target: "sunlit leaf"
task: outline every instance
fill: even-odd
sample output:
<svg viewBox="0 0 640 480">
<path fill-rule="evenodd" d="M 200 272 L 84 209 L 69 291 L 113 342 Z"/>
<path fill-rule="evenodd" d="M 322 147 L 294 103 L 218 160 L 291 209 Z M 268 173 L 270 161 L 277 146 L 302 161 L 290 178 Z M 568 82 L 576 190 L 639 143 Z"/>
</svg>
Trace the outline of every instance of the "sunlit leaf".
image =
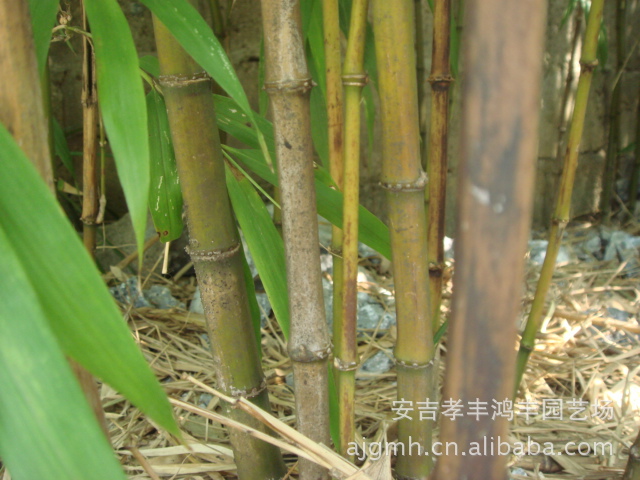
<svg viewBox="0 0 640 480">
<path fill-rule="evenodd" d="M 158 92 L 152 90 L 147 96 L 147 101 L 149 125 L 151 180 L 149 195 L 149 206 L 155 228 L 163 242 L 171 241 L 180 237 L 183 230 L 182 211 L 183 201 L 167 113 L 164 100 Z"/>
<path fill-rule="evenodd" d="M 0 225 L 25 271 L 52 330 L 64 353 L 86 367 L 92 374 L 111 385 L 160 425 L 174 433 L 178 433 L 171 409 L 164 393 L 134 341 L 128 328 L 103 282 L 96 267 L 67 219 L 33 167 L 5 129 L 0 126 L 0 178 L 7 179 L 0 190 Z M 13 321 L 21 322 L 20 316 Z"/>
</svg>

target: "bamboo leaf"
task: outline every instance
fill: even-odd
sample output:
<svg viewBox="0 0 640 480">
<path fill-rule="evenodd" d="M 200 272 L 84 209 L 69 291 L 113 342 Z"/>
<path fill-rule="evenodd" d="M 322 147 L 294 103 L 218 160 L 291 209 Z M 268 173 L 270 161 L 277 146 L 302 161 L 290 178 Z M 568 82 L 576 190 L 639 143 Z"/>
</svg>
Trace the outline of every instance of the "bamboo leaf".
<svg viewBox="0 0 640 480">
<path fill-rule="evenodd" d="M 273 309 L 277 320 L 286 338 L 289 339 L 289 314 L 285 262 L 284 245 L 263 202 L 247 178 L 243 176 L 238 177 L 227 168 L 227 186 L 236 216 L 241 227 Z"/>
<path fill-rule="evenodd" d="M 315 184 L 316 192 L 318 213 L 332 224 L 342 228 L 342 193 L 332 188 L 328 172 L 324 168 L 320 167 L 314 171 L 316 178 Z M 359 240 L 387 258 L 391 258 L 389 231 L 385 224 L 365 208 L 360 205 L 359 210 Z M 257 175 L 273 185 L 278 186 L 277 176 L 271 172 L 261 157 L 261 152 L 256 150 L 225 148 L 232 153 Z"/>
<path fill-rule="evenodd" d="M 310 99 L 310 117 L 312 128 L 311 132 L 315 150 L 323 166 L 328 167 L 329 163 L 328 127 L 328 123 L 325 97 L 320 89 L 312 89 Z"/>
<path fill-rule="evenodd" d="M 132 338 L 128 328 L 84 247 L 40 177 L 4 127 L 0 126 L 0 178 L 7 179 L 0 190 L 0 224 L 26 273 L 51 328 L 64 353 L 84 366 L 94 375 L 112 386 L 164 428 L 175 434 L 179 434 L 165 395 Z M 20 316 L 13 321 L 22 322 Z M 65 474 L 60 478 L 71 478 Z"/>
<path fill-rule="evenodd" d="M 54 148 L 55 153 L 60 159 L 65 167 L 72 175 L 76 184 L 77 182 L 75 169 L 64 131 L 56 119 L 52 116 Z"/>
<path fill-rule="evenodd" d="M 179 238 L 183 230 L 182 211 L 183 201 L 167 113 L 165 103 L 161 95 L 153 89 L 147 96 L 147 101 L 151 160 L 150 164 L 151 168 L 150 172 L 151 182 L 149 194 L 149 205 L 154 224 L 162 242 L 167 242 Z"/>
<path fill-rule="evenodd" d="M 159 62 L 157 57 L 152 55 L 147 55 L 139 58 L 139 65 L 141 69 L 142 69 L 157 79 L 160 75 L 160 69 Z"/>
<path fill-rule="evenodd" d="M 0 456 L 15 479 L 57 480 L 63 478 L 89 478 L 99 480 L 126 479 L 91 411 L 47 322 L 47 317 L 40 304 L 29 278 L 14 248 L 19 246 L 13 245 L 5 233 L 4 228 L 0 228 L 0 271 L 11 273 L 2 276 L 0 310 L 0 421 L 2 432 L 0 439 Z"/>
<path fill-rule="evenodd" d="M 132 37 L 126 19 L 116 0 L 85 0 L 86 13 L 91 26 L 96 59 L 98 95 L 103 121 L 115 159 L 119 177 L 131 216 L 139 252 L 142 253 L 147 215 L 147 206 L 149 186 L 149 150 L 146 109 L 143 86 L 139 71 L 139 63 Z"/>
<path fill-rule="evenodd" d="M 252 318 L 257 347 L 260 357 L 262 357 L 261 338 L 261 316 L 260 307 L 257 302 L 255 288 L 254 280 L 246 258 L 246 253 L 243 246 L 243 269 L 245 281 L 245 285 L 247 293 L 250 311 Z"/>
<path fill-rule="evenodd" d="M 60 0 L 29 0 L 29 6 L 34 38 L 34 43 L 40 76 L 42 77 L 45 68 L 50 44 L 52 29 L 56 22 L 56 17 Z"/>
</svg>

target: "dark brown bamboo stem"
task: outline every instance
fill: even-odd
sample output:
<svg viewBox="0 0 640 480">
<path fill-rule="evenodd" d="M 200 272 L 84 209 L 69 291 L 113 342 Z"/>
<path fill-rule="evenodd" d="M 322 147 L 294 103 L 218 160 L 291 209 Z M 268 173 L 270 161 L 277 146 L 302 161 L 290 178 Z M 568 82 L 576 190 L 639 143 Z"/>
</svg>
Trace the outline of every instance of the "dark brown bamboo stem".
<svg viewBox="0 0 640 480">
<path fill-rule="evenodd" d="M 308 72 L 302 41 L 299 4 L 296 0 L 262 0 L 263 26 L 266 64 L 265 88 L 270 96 L 274 127 L 279 181 L 282 199 L 283 231 L 285 243 L 291 326 L 290 342 L 288 348 L 293 365 L 296 399 L 296 410 L 298 430 L 315 441 L 328 445 L 330 441 L 328 415 L 328 359 L 331 353 L 324 311 L 318 243 L 317 210 L 315 200 L 313 165 L 313 149 L 311 137 L 309 97 L 312 81 Z M 299 466 L 301 480 L 328 479 L 326 470 L 306 460 L 301 460 Z"/>
<path fill-rule="evenodd" d="M 224 162 L 216 122 L 210 79 L 181 47 L 162 23 L 154 16 L 154 26 L 161 71 L 160 83 L 164 93 L 189 227 L 189 252 L 194 263 L 203 303 L 219 387 L 232 397 L 245 397 L 263 409 L 270 410 L 268 394 L 252 325 L 242 263 L 242 249 L 226 188 Z M 232 429 L 230 435 L 239 477 L 245 480 L 283 478 L 285 470 L 280 452 L 272 446 L 251 437 L 245 433 Z M 234 419 L 265 432 L 266 427 L 238 409 L 230 409 L 227 414 Z"/>
<path fill-rule="evenodd" d="M 88 37 L 83 34 L 83 77 L 82 94 L 83 116 L 83 197 L 81 222 L 83 222 L 83 239 L 85 247 L 91 256 L 94 257 L 96 245 L 97 223 L 99 208 L 100 189 L 99 189 L 97 148 L 98 144 L 98 109 L 94 49 Z M 83 10 L 83 29 L 88 32 L 86 16 Z"/>
<path fill-rule="evenodd" d="M 456 267 L 452 317 L 450 321 L 446 379 L 443 398 L 459 399 L 464 406 L 478 401 L 486 407 L 511 395 L 514 368 L 515 320 L 518 314 L 533 196 L 534 169 L 537 147 L 538 117 L 546 0 L 530 0 L 525 5 L 507 0 L 467 0 L 465 64 L 466 79 L 463 92 L 462 157 L 460 167 L 458 230 L 456 241 Z M 453 442 L 464 452 L 474 442 L 493 444 L 508 436 L 508 419 L 502 418 L 492 419 L 490 415 L 476 417 L 467 415 L 455 420 L 445 416 L 441 420 L 440 441 Z M 438 459 L 435 478 L 441 480 L 469 478 L 506 479 L 507 456 L 489 454 L 465 456 L 460 452 L 456 455 L 444 455 Z"/>
<path fill-rule="evenodd" d="M 428 80 L 431 85 L 431 115 L 429 141 L 425 147 L 430 151 L 427 155 L 428 193 L 428 255 L 433 327 L 435 332 L 440 324 L 440 307 L 442 295 L 442 277 L 444 269 L 445 202 L 446 196 L 447 164 L 449 87 L 453 80 L 450 71 L 449 44 L 450 18 L 450 0 L 434 0 L 434 26 L 431 74 Z"/>
<path fill-rule="evenodd" d="M 424 194 L 426 178 L 420 163 L 420 146 L 413 27 L 414 23 L 413 0 L 390 2 L 386 0 L 373 0 L 373 21 L 378 68 L 382 126 L 382 147 L 383 159 L 381 183 L 387 192 L 389 224 L 395 285 L 398 331 L 395 353 L 398 381 L 398 399 L 413 402 L 423 402 L 432 395 L 434 349 L 428 286 L 427 234 Z M 414 416 L 412 420 L 400 419 L 398 425 L 398 437 L 405 450 L 404 455 L 399 455 L 396 467 L 398 479 L 427 479 L 431 469 L 431 456 L 423 453 L 430 450 L 432 424 Z"/>
</svg>

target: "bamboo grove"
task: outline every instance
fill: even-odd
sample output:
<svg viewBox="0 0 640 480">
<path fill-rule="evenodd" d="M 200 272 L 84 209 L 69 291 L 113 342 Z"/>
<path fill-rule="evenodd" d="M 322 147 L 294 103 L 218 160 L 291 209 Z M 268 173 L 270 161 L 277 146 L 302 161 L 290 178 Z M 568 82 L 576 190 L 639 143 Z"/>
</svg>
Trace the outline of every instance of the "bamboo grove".
<svg viewBox="0 0 640 480">
<path fill-rule="evenodd" d="M 262 31 L 260 114 L 255 111 L 231 63 L 226 27 L 232 2 L 177 0 L 140 0 L 152 15 L 156 54 L 139 56 L 123 12 L 116 0 L 83 0 L 79 27 L 56 22 L 60 6 L 57 0 L 17 0 L 0 6 L 0 102 L 0 178 L 6 186 L 0 194 L 0 269 L 14 272 L 0 303 L 0 382 L 7 394 L 0 393 L 0 457 L 15 479 L 90 478 L 100 480 L 127 478 L 113 457 L 95 378 L 112 386 L 177 443 L 185 443 L 171 409 L 194 407 L 166 395 L 140 352 L 95 267 L 97 232 L 106 212 L 105 157 L 113 155 L 142 259 L 146 213 L 150 209 L 160 241 L 169 242 L 183 235 L 183 212 L 211 345 L 211 369 L 222 404 L 238 476 L 241 480 L 359 478 L 392 478 L 389 468 L 377 477 L 356 465 L 356 453 L 363 448 L 358 423 L 358 295 L 359 243 L 366 244 L 391 261 L 397 328 L 393 357 L 397 379 L 395 402 L 417 405 L 447 397 L 467 402 L 516 397 L 535 346 L 563 233 L 571 217 L 571 201 L 605 1 L 592 0 L 582 41 L 577 24 L 571 55 L 582 42 L 579 77 L 547 252 L 519 347 L 516 327 L 532 212 L 547 1 L 539 0 L 396 0 L 260 0 Z M 52 159 L 58 153 L 47 60 L 52 30 L 82 37 L 82 242 L 56 203 Z M 505 478 L 508 456 L 440 456 L 434 469 L 433 441 L 464 443 L 509 436 L 507 419 L 457 420 L 413 417 L 397 420 L 397 441 L 408 449 L 393 462 L 394 479 Z M 293 373 L 295 430 L 276 430 L 262 360 L 260 314 L 240 232 L 247 244 L 274 312 Z M 611 97 L 609 144 L 601 207 L 604 222 L 611 222 L 620 138 L 621 81 L 628 47 L 624 41 L 626 1 L 616 2 L 618 79 Z M 445 211 L 448 173 L 453 159 L 458 172 L 455 279 L 449 319 L 443 313 Z M 361 205 L 361 170 L 374 144 L 380 148 L 382 163 L 379 185 L 385 195 L 386 225 Z M 318 215 L 331 222 L 333 330 L 327 328 L 320 259 Z M 460 159 L 450 153 L 451 89 L 457 83 L 463 99 Z M 57 379 L 49 406 L 31 396 L 50 387 L 49 378 Z M 637 158 L 629 185 L 631 208 L 640 177 Z M 636 478 L 638 469 L 633 451 L 625 478 Z M 569 76 L 561 110 L 571 103 Z M 280 446 L 300 455 L 292 465 Z M 426 32 L 432 33 L 430 57 L 424 49 Z M 445 363 L 445 380 L 441 386 L 437 366 Z M 77 432 L 64 422 L 76 418 Z M 432 14 L 427 30 L 424 13 Z"/>
</svg>

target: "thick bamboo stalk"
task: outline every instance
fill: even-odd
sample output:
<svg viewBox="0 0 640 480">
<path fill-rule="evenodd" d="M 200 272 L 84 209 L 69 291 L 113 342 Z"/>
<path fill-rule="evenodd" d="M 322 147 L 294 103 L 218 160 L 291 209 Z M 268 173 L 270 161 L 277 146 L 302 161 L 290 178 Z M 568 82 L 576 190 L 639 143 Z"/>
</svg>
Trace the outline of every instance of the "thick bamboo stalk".
<svg viewBox="0 0 640 480">
<path fill-rule="evenodd" d="M 355 441 L 355 370 L 358 364 L 357 345 L 357 297 L 359 192 L 361 91 L 367 80 L 363 65 L 368 7 L 368 0 L 355 0 L 352 5 L 348 42 L 342 78 L 345 92 L 345 123 L 343 209 L 343 274 L 342 309 L 339 326 L 334 322 L 335 365 L 340 414 L 340 452 L 346 456 L 349 449 L 349 443 Z"/>
<path fill-rule="evenodd" d="M 443 398 L 459 400 L 466 409 L 463 418 L 441 418 L 440 440 L 443 445 L 454 441 L 459 453 L 439 456 L 435 479 L 506 479 L 507 456 L 487 452 L 476 455 L 464 455 L 474 443 L 492 445 L 508 437 L 508 418 L 502 417 L 493 419 L 490 413 L 493 402 L 508 398 L 511 392 L 514 367 L 515 319 L 518 313 L 533 195 L 534 168 L 536 155 L 540 85 L 544 36 L 546 1 L 467 0 L 465 66 L 466 78 L 463 88 L 463 106 L 462 155 L 459 170 L 459 206 L 456 245 L 456 266 L 452 316 L 450 321 L 446 377 Z M 473 415 L 475 405 L 480 415 Z"/>
<path fill-rule="evenodd" d="M 604 223 L 609 223 L 611 215 L 611 206 L 614 194 L 619 151 L 621 106 L 621 86 L 624 75 L 624 68 L 626 53 L 626 38 L 625 34 L 626 12 L 626 0 L 617 0 L 616 5 L 616 69 L 615 74 L 617 80 L 613 88 L 609 110 L 609 134 L 604 173 L 602 180 L 603 188 L 600 203 L 600 210 Z"/>
<path fill-rule="evenodd" d="M 160 21 L 154 17 L 154 26 L 161 71 L 160 83 L 164 93 L 189 226 L 189 252 L 194 263 L 203 303 L 219 387 L 230 396 L 247 398 L 260 407 L 269 410 L 269 399 L 251 319 L 243 271 L 242 250 L 236 225 L 234 221 L 226 188 L 224 164 L 216 122 L 210 79 L 186 53 Z M 274 447 L 232 428 L 230 435 L 239 477 L 246 480 L 283 478 L 285 470 L 280 452 Z M 227 413 L 234 419 L 264 431 L 267 429 L 249 415 L 231 408 Z"/>
<path fill-rule="evenodd" d="M 299 5 L 296 0 L 262 0 L 262 9 L 266 65 L 265 88 L 269 94 L 274 125 L 278 174 L 282 200 L 283 230 L 285 244 L 291 327 L 290 339 L 288 349 L 293 365 L 298 430 L 315 441 L 328 445 L 330 441 L 328 414 L 328 360 L 331 350 L 325 318 L 318 244 L 317 210 L 315 200 L 309 97 L 312 82 L 307 68 L 302 40 Z M 302 459 L 299 465 L 301 480 L 312 480 L 329 478 L 325 469 Z"/>
<path fill-rule="evenodd" d="M 97 87 L 95 67 L 95 60 L 93 47 L 87 36 L 83 36 L 83 76 L 82 95 L 83 117 L 83 182 L 82 211 L 81 220 L 83 224 L 83 239 L 85 247 L 91 256 L 95 255 L 97 229 L 97 220 L 99 213 L 99 203 L 100 191 L 99 187 L 97 150 L 98 140 L 98 116 Z M 83 10 L 83 28 L 88 31 L 86 15 Z"/>
<path fill-rule="evenodd" d="M 535 295 L 523 334 L 517 358 L 515 392 L 517 393 L 529 357 L 535 345 L 535 338 L 540 327 L 545 300 L 551 281 L 559 248 L 565 228 L 569 220 L 572 192 L 578 161 L 579 148 L 581 140 L 593 71 L 597 64 L 596 52 L 597 42 L 603 10 L 604 0 L 593 0 L 587 24 L 581 58 L 581 71 L 577 87 L 575 103 L 564 162 L 558 197 L 549 235 L 549 242 L 537 286 Z"/>
<path fill-rule="evenodd" d="M 397 326 L 398 330 L 395 351 L 398 381 L 398 399 L 411 402 L 423 402 L 432 395 L 434 348 L 428 286 L 427 233 L 424 197 L 426 178 L 420 163 L 420 148 L 413 26 L 414 19 L 413 0 L 390 2 L 386 0 L 373 0 L 373 21 L 378 69 L 382 127 L 382 149 L 383 159 L 381 185 L 387 190 L 388 214 L 396 298 Z M 418 418 L 414 415 L 413 419 L 400 419 L 398 425 L 398 437 L 405 450 L 404 455 L 399 455 L 396 467 L 398 478 L 409 479 L 426 479 L 431 469 L 431 457 L 423 453 L 430 450 L 432 423 Z"/>
<path fill-rule="evenodd" d="M 434 0 L 434 26 L 431 74 L 428 80 L 431 85 L 431 115 L 429 141 L 425 146 L 428 150 L 427 158 L 428 192 L 428 241 L 429 281 L 434 333 L 440 325 L 440 307 L 442 295 L 442 277 L 444 269 L 444 245 L 445 209 L 447 170 L 448 118 L 449 88 L 453 79 L 450 73 L 449 42 L 450 22 L 450 0 Z"/>
<path fill-rule="evenodd" d="M 0 39 L 0 102 L 0 122 L 6 126 L 24 152 L 36 167 L 51 191 L 55 193 L 48 135 L 49 129 L 45 118 L 38 69 L 36 61 L 28 4 L 27 0 L 16 0 L 7 2 L 0 2 L 0 22 L 3 26 Z"/>
</svg>

